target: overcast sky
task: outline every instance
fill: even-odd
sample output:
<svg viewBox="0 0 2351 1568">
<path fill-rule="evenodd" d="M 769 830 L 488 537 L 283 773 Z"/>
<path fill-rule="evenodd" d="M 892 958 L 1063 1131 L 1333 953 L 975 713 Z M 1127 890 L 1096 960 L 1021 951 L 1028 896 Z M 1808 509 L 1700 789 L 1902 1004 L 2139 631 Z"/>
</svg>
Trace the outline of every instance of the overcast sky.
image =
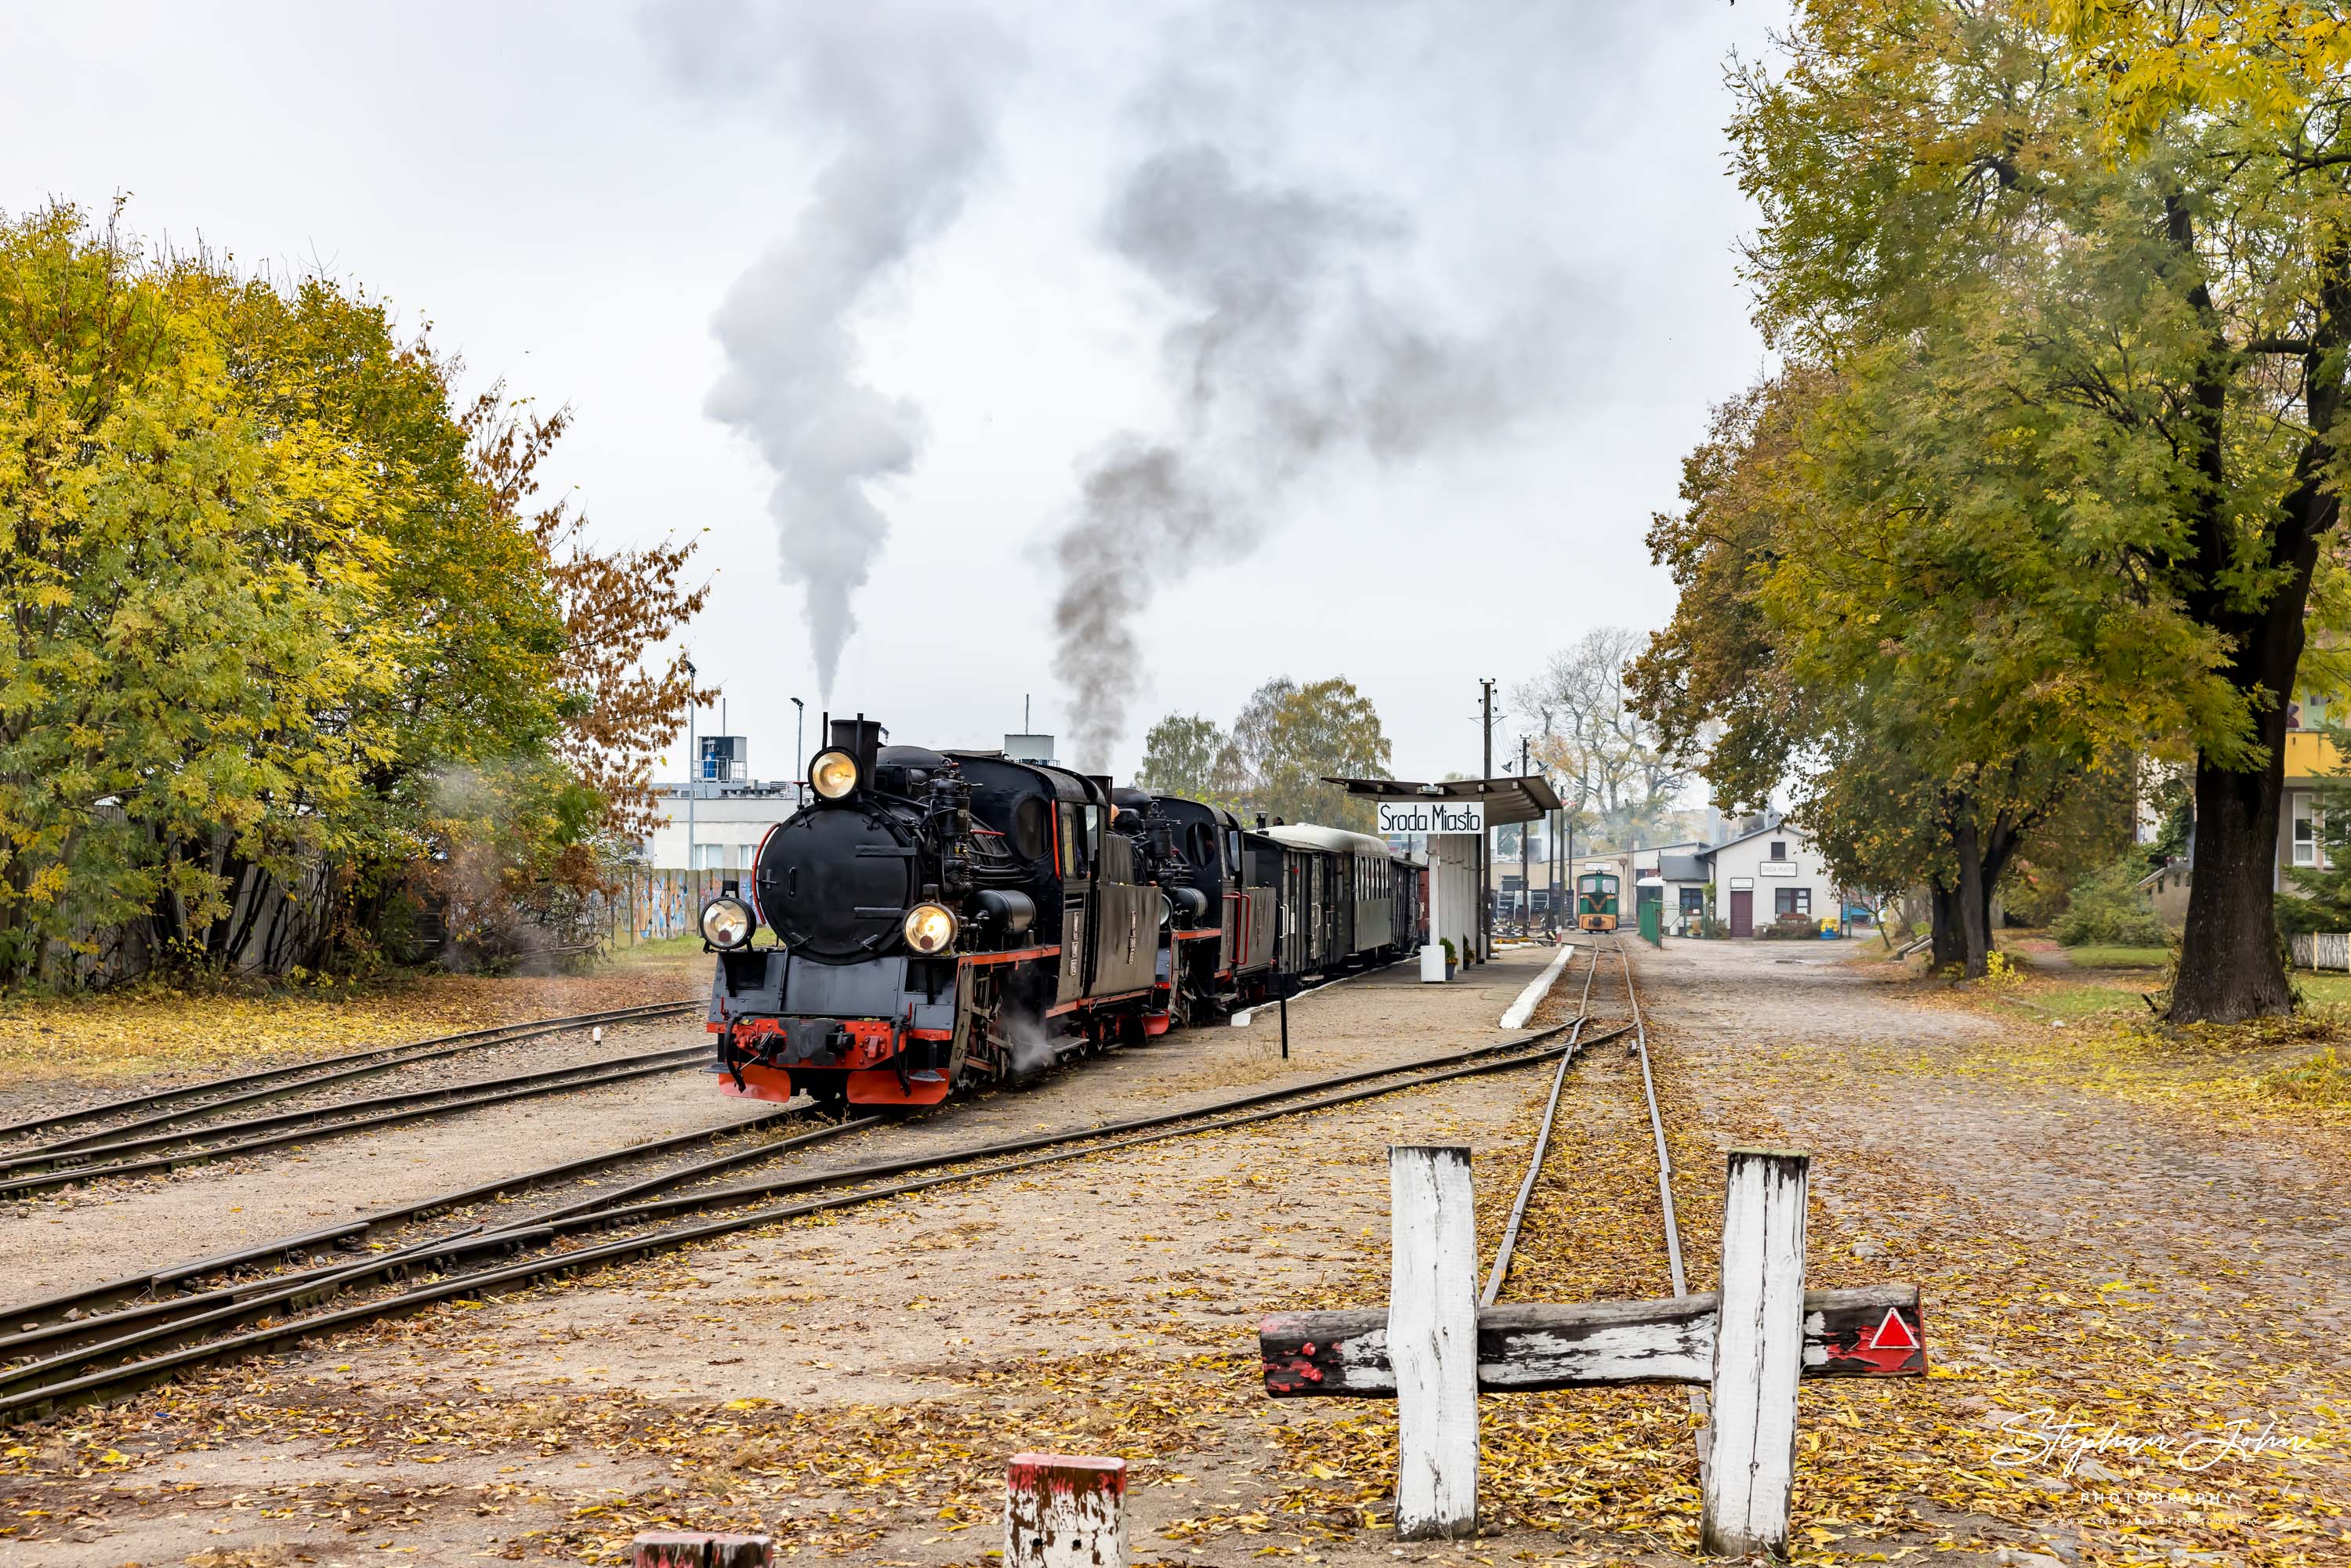
<svg viewBox="0 0 2351 1568">
<path fill-rule="evenodd" d="M 129 193 L 133 227 L 286 271 L 320 269 L 387 296 L 469 371 L 578 415 L 552 466 L 611 542 L 695 534 L 716 591 L 687 642 L 762 777 L 789 775 L 795 695 L 817 716 L 822 658 L 837 659 L 831 706 L 882 717 L 900 741 L 988 746 L 1023 723 L 1069 737 L 1089 714 L 1123 775 L 1152 719 L 1175 709 L 1228 720 L 1261 680 L 1347 675 L 1377 704 L 1404 778 L 1476 768 L 1478 677 L 1513 683 L 1592 624 L 1656 625 L 1672 597 L 1642 543 L 1708 413 L 1764 363 L 1736 274 L 1736 242 L 1751 217 L 1724 170 L 1725 57 L 1759 49 L 1784 7 L 1751 0 L 1562 0 L 1520 4 L 544 5 L 14 5 L 0 10 L 0 208 Z"/>
</svg>

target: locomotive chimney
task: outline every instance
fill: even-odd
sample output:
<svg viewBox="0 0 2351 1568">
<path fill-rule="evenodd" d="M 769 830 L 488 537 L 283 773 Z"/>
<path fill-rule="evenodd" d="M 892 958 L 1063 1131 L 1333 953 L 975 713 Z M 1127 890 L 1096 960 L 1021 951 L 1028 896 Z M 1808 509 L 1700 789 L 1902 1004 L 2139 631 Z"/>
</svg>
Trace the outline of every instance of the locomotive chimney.
<svg viewBox="0 0 2351 1568">
<path fill-rule="evenodd" d="M 850 755 L 856 760 L 861 779 L 871 779 L 877 761 L 882 727 L 878 722 L 867 720 L 861 713 L 855 719 L 835 720 L 831 723 L 831 746 Z"/>
</svg>

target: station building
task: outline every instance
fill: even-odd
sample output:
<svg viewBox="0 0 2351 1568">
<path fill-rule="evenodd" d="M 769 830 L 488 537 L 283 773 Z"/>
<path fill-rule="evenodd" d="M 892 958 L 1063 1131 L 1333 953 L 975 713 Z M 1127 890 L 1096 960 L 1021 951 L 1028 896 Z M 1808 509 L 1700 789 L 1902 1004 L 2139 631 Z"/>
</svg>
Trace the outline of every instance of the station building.
<svg viewBox="0 0 2351 1568">
<path fill-rule="evenodd" d="M 1731 937 L 1752 936 L 1779 921 L 1803 920 L 1817 927 L 1822 920 L 1838 920 L 1841 893 L 1825 862 L 1804 832 L 1782 819 L 1767 819 L 1764 825 L 1705 850 L 1700 857 L 1715 888 L 1715 916 Z"/>
</svg>

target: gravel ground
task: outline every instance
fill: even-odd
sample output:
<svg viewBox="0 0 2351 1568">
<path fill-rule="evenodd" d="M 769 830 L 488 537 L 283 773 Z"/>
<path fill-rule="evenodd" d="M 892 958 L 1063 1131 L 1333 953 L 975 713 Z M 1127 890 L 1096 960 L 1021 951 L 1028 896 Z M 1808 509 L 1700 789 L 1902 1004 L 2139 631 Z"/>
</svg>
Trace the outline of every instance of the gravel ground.
<svg viewBox="0 0 2351 1568">
<path fill-rule="evenodd" d="M 1521 1074 L 1374 1101 L 1360 1108 L 1061 1166 L 773 1231 L 517 1298 L 345 1337 L 265 1372 L 298 1380 L 305 1402 L 354 1398 L 386 1415 L 437 1408 L 455 1395 L 566 1427 L 555 1407 L 642 1397 L 674 1414 L 749 1398 L 844 1417 L 911 1396 L 934 1398 L 975 1377 L 993 1387 L 1028 1356 L 1115 1366 L 1127 1355 L 1178 1359 L 1244 1343 L 1267 1299 L 1328 1290 L 1384 1248 L 1384 1146 L 1394 1139 L 1479 1137 L 1505 1124 L 1524 1098 Z M 116 1496 L 142 1502 L 75 1531 L 85 1539 L 12 1547 L 26 1563 L 174 1563 L 202 1550 L 289 1543 L 319 1562 L 350 1561 L 375 1542 L 266 1521 L 256 1488 L 349 1491 L 357 1474 L 389 1500 L 437 1489 L 466 1508 L 420 1507 L 395 1542 L 434 1562 L 503 1547 L 525 1529 L 559 1527 L 569 1498 L 655 1483 L 662 1469 L 564 1438 L 541 1456 L 388 1449 L 381 1462 L 255 1436 L 220 1448 L 178 1440 Z M 1290 1063 L 1279 1059 L 1279 1012 L 1262 1009 L 1247 1027 L 1184 1030 L 924 1120 L 825 1145 L 811 1166 L 1093 1122 L 1217 1098 L 1241 1088 L 1410 1060 L 1495 1040 L 1499 1014 L 1552 956 L 1548 949 L 1511 953 L 1448 987 L 1420 987 L 1404 968 L 1352 979 L 1291 1003 Z M 331 1189 L 371 1163 L 355 1138 L 340 1171 L 304 1166 L 302 1190 Z M 289 1196 L 266 1231 L 292 1228 L 325 1203 Z M 507 1494 L 526 1482 L 556 1490 L 479 1514 L 479 1493 Z M 249 1498 L 248 1509 L 190 1507 L 222 1486 Z M 1167 1496 L 1179 1508 L 1198 1500 L 1189 1482 Z M 120 1209 L 102 1218 L 110 1236 L 125 1228 Z M 953 1551 L 932 1549 L 920 1562 L 957 1561 Z M 535 1144 L 525 1165 L 562 1152 Z M 939 1546 L 978 1549 L 957 1532 Z M 1303 1171 L 1313 1186 L 1280 1191 Z"/>
<path fill-rule="evenodd" d="M 1002 1458 L 1022 1447 L 1129 1455 L 1136 1563 L 1685 1563 L 1696 1520 L 1696 1468 L 1680 1391 L 1625 1389 L 1488 1399 L 1483 1415 L 1491 1531 L 1467 1546 L 1401 1547 L 1378 1524 L 1394 1464 L 1384 1406 L 1262 1399 L 1251 1327 L 1265 1310 L 1374 1303 L 1384 1294 L 1387 1145 L 1406 1140 L 1471 1145 L 1487 1239 L 1499 1229 L 1550 1073 L 1497 1074 L 770 1228 L 707 1248 L 368 1330 L 32 1430 L 7 1460 L 8 1562 L 93 1565 L 542 1558 L 609 1561 L 632 1530 L 658 1521 L 770 1529 L 799 1558 L 926 1568 L 980 1563 L 997 1544 Z M 2124 1460 L 2069 1477 L 1988 1464 L 1987 1429 L 2005 1414 L 2052 1402 L 2129 1426 L 2335 1398 L 2342 1285 L 2322 1267 L 2341 1253 L 2341 1142 L 2129 1097 L 1933 988 L 1853 962 L 1850 949 L 1681 943 L 1637 952 L 1694 1289 L 1713 1283 L 1722 1148 L 1763 1141 L 1813 1149 L 1813 1283 L 1917 1279 L 1938 1374 L 1927 1383 L 1807 1385 L 1796 1524 L 1810 1563 L 2338 1563 L 2339 1464 L 2328 1456 L 2220 1468 L 2198 1481 L 2235 1498 L 2234 1514 L 2092 1483 L 2158 1484 Z M 1665 1288 L 1638 1064 L 1612 1043 L 1578 1063 L 1510 1299 L 1598 1299 Z M 1196 1030 L 920 1121 L 811 1151 L 810 1165 L 1134 1113 L 1279 1079 L 1273 1017 L 1242 1030 Z M 1517 951 L 1451 988 L 1370 976 L 1292 1006 L 1293 1078 L 1489 1041 L 1499 1013 L 1552 954 Z M 1614 956 L 1593 988 L 1594 1012 L 1622 1015 Z"/>
<path fill-rule="evenodd" d="M 164 1175 L 109 1180 L 0 1204 L 0 1266 L 12 1303 L 312 1229 L 337 1218 L 486 1182 L 549 1164 L 693 1128 L 723 1128 L 762 1109 L 716 1093 L 708 1074 L 688 1069 L 597 1089 L 544 1095 L 365 1133 L 331 1136 Z M 703 1039 L 698 1021 L 609 1027 L 600 1048 L 582 1031 L 416 1065 L 353 1082 L 351 1094 L 390 1093 L 653 1051 Z M 289 1099 L 255 1107 L 256 1113 L 297 1108 L 318 1099 Z"/>
</svg>

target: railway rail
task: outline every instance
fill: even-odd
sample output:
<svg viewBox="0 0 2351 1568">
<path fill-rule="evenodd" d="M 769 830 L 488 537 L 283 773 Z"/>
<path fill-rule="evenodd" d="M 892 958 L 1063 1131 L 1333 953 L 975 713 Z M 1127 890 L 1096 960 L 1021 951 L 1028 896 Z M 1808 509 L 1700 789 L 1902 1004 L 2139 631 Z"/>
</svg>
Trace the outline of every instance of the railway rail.
<svg viewBox="0 0 2351 1568">
<path fill-rule="evenodd" d="M 165 1173 L 209 1162 L 535 1096 L 596 1087 L 694 1066 L 708 1055 L 705 1045 L 558 1064 L 491 1079 L 476 1079 L 222 1120 L 223 1113 L 340 1089 L 359 1079 L 460 1055 L 600 1027 L 656 1020 L 701 1008 L 697 1000 L 645 1005 L 507 1025 L 354 1052 L 189 1084 L 19 1121 L 7 1130 L 19 1133 L 81 1126 L 105 1117 L 126 1117 L 103 1127 L 0 1151 L 0 1199 L 20 1197 L 106 1178 Z"/>
<path fill-rule="evenodd" d="M 1665 1246 L 1674 1295 L 1687 1295 L 1687 1288 L 1670 1183 L 1673 1172 L 1648 1057 L 1646 1030 L 1629 956 L 1620 934 L 1614 934 L 1604 949 L 1597 940 L 1590 945 L 1592 959 L 1586 969 L 1570 1044 L 1555 1073 L 1549 1098 L 1531 1149 L 1527 1169 L 1510 1212 L 1479 1304 L 1493 1306 L 1507 1282 L 1526 1211 L 1546 1161 L 1567 1074 L 1583 1046 L 1629 1032 L 1635 1036 L 1633 1051 L 1639 1062 L 1647 1116 L 1654 1143 Z M 1631 1021 L 1602 1037 L 1581 1042 L 1577 1040 L 1590 1017 L 1590 996 L 1604 951 L 1613 951 L 1618 961 Z"/>
<path fill-rule="evenodd" d="M 302 1093 L 414 1063 L 514 1044 L 582 1029 L 666 1018 L 705 1007 L 705 999 L 696 998 L 489 1027 L 394 1045 L 371 1048 L 206 1080 L 57 1112 L 50 1112 L 0 1125 L 0 1140 L 134 1113 L 135 1119 L 83 1137 L 57 1140 L 40 1147 L 62 1148 L 91 1139 L 100 1140 L 192 1115 L 209 1113 Z M 138 1115 L 167 1105 L 184 1107 L 172 1113 Z"/>
<path fill-rule="evenodd" d="M 0 1314 L 0 1323 L 40 1314 L 35 1327 L 0 1341 L 0 1354 L 32 1357 L 0 1370 L 0 1422 L 23 1422 L 76 1405 L 122 1396 L 203 1365 L 269 1351 L 320 1333 L 404 1314 L 439 1301 L 517 1287 L 791 1218 L 1180 1137 L 1198 1135 L 1488 1072 L 1512 1070 L 1622 1036 L 1630 1023 L 1587 1034 L 1580 1019 L 1479 1047 L 1406 1064 L 1350 1071 L 1118 1122 L 812 1170 L 796 1167 L 705 1190 L 655 1195 L 871 1124 L 866 1121 L 818 1129 L 751 1150 L 738 1150 L 504 1224 L 475 1224 L 349 1262 L 318 1265 L 250 1284 L 230 1284 L 165 1301 L 131 1301 L 112 1312 L 68 1319 L 65 1296 Z M 200 1264 L 153 1277 L 157 1286 L 201 1276 Z M 497 1185 L 507 1188 L 546 1173 L 529 1173 Z M 365 1291 L 370 1299 L 331 1304 Z"/>
<path fill-rule="evenodd" d="M 708 1061 L 708 1047 L 697 1044 L 626 1057 L 563 1064 L 502 1078 L 459 1082 L 201 1126 L 132 1139 L 55 1151 L 38 1149 L 0 1159 L 0 1198 L 18 1197 L 102 1178 L 169 1171 L 278 1147 L 532 1097 L 622 1082 L 646 1076 L 697 1067 Z"/>
</svg>

